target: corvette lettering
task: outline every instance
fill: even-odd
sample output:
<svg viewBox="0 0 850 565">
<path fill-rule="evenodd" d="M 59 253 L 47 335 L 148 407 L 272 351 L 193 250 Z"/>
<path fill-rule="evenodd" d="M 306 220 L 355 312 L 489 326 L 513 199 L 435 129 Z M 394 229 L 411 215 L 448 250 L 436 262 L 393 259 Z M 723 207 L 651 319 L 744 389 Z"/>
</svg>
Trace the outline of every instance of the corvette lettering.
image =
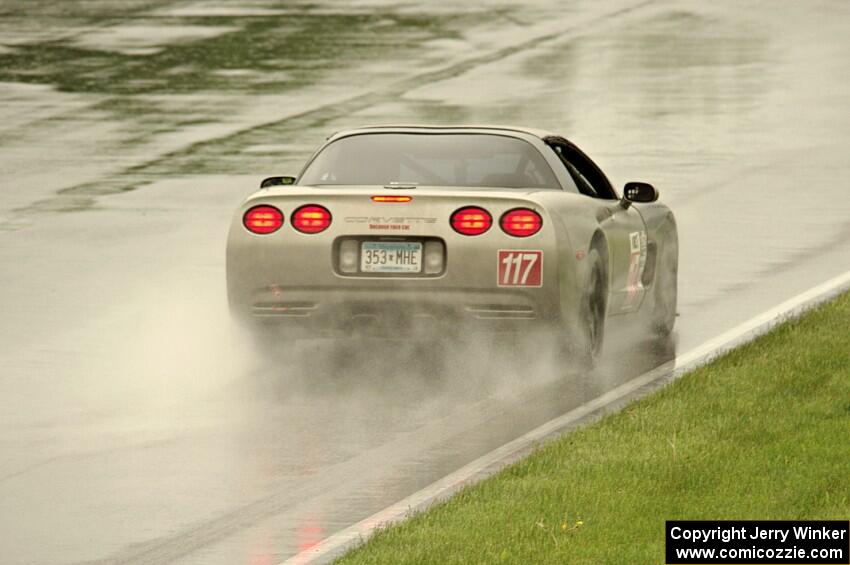
<svg viewBox="0 0 850 565">
<path fill-rule="evenodd" d="M 368 224 L 369 230 L 382 230 L 405 231 L 410 230 L 412 225 L 428 225 L 436 223 L 437 218 L 417 217 L 386 217 L 365 216 L 361 217 L 348 217 L 344 218 L 346 223 L 359 224 Z"/>
</svg>

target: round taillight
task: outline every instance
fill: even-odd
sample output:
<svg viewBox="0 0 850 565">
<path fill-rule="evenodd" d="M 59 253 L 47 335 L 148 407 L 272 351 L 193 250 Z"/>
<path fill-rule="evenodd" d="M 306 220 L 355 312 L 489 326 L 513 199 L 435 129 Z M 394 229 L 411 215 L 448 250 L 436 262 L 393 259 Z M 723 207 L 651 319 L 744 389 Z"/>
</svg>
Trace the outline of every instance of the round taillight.
<svg viewBox="0 0 850 565">
<path fill-rule="evenodd" d="M 457 232 L 461 234 L 470 236 L 483 234 L 492 226 L 492 216 L 485 210 L 478 207 L 466 207 L 458 210 L 453 213 L 450 220 L 452 228 Z"/>
<path fill-rule="evenodd" d="M 501 227 L 504 232 L 512 236 L 519 237 L 527 237 L 535 234 L 541 229 L 542 223 L 542 218 L 538 213 L 532 210 L 524 208 L 518 208 L 509 211 L 502 215 L 500 222 Z"/>
<path fill-rule="evenodd" d="M 244 213 L 243 218 L 243 225 L 251 232 L 257 234 L 269 234 L 278 230 L 283 224 L 283 215 L 280 210 L 272 206 L 264 205 L 260 205 L 251 208 Z"/>
<path fill-rule="evenodd" d="M 303 233 L 313 234 L 321 232 L 325 230 L 331 225 L 332 219 L 330 212 L 322 206 L 312 204 L 303 206 L 293 212 L 291 222 L 293 227 L 297 230 Z"/>
</svg>

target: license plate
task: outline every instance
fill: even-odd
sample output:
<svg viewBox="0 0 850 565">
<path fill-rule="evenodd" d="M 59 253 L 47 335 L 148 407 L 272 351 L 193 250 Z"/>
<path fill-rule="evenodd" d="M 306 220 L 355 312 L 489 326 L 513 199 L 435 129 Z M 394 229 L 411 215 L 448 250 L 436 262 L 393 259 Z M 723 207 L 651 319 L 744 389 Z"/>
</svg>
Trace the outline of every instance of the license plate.
<svg viewBox="0 0 850 565">
<path fill-rule="evenodd" d="M 422 257 L 422 242 L 378 242 L 366 241 L 361 243 L 360 264 L 361 272 L 374 273 L 421 273 Z"/>
</svg>

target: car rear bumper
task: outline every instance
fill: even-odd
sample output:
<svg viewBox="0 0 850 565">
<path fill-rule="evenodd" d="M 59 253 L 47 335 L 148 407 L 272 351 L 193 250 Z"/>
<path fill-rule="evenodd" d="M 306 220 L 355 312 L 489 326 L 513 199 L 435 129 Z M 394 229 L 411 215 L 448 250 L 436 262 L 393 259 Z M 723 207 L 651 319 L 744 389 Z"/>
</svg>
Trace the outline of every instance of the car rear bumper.
<svg viewBox="0 0 850 565">
<path fill-rule="evenodd" d="M 437 292 L 396 289 L 316 289 L 288 289 L 273 287 L 255 293 L 250 303 L 235 307 L 237 315 L 254 323 L 273 325 L 298 337 L 327 336 L 341 336 L 359 333 L 372 335 L 401 336 L 424 334 L 450 335 L 473 331 L 498 332 L 517 332 L 557 322 L 560 317 L 544 292 L 514 291 L 497 291 L 441 290 Z"/>
</svg>

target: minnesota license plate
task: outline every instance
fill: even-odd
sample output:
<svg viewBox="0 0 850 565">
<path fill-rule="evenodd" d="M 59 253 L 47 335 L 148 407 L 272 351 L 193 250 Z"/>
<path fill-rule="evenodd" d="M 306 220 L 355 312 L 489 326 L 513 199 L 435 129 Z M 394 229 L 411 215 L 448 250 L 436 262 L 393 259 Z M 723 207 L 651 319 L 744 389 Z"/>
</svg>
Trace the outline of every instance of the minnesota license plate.
<svg viewBox="0 0 850 565">
<path fill-rule="evenodd" d="M 360 271 L 370 273 L 416 273 L 421 272 L 422 258 L 422 242 L 380 242 L 366 241 L 361 243 L 360 264 Z"/>
</svg>

